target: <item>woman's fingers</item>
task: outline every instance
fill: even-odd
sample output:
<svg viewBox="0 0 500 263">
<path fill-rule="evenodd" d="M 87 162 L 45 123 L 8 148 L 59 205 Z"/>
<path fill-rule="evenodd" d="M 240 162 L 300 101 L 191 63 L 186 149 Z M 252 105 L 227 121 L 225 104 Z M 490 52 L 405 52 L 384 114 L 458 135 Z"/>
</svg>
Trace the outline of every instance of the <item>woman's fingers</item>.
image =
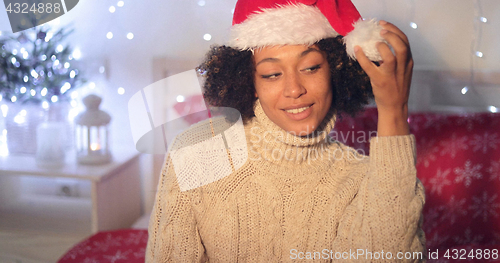
<svg viewBox="0 0 500 263">
<path fill-rule="evenodd" d="M 378 73 L 378 69 L 376 65 L 372 63 L 373 62 L 369 59 L 367 57 L 360 46 L 355 46 L 354 49 L 355 55 L 358 62 L 362 68 L 370 78 L 371 80 Z"/>
<path fill-rule="evenodd" d="M 409 46 L 409 41 L 407 37 L 399 28 L 392 24 L 386 21 L 382 20 L 378 22 L 383 28 L 396 34 L 402 39 L 404 43 Z"/>
<path fill-rule="evenodd" d="M 394 72 L 396 69 L 396 62 L 397 64 L 396 58 L 387 44 L 382 42 L 377 43 L 377 48 L 382 59 L 381 65 L 379 67 L 380 69 L 385 71 L 388 72 Z"/>
</svg>

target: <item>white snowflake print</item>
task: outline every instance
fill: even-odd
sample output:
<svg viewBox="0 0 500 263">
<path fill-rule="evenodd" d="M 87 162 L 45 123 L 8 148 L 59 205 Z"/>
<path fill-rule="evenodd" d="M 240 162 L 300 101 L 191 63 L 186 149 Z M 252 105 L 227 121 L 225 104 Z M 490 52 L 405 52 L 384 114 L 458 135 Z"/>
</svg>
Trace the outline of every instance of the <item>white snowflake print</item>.
<svg viewBox="0 0 500 263">
<path fill-rule="evenodd" d="M 425 121 L 424 127 L 427 128 L 431 127 L 435 129 L 438 133 L 440 131 L 442 127 L 451 124 L 446 116 L 438 115 L 428 115 L 426 118 L 426 123 Z"/>
<path fill-rule="evenodd" d="M 453 237 L 453 240 L 458 244 L 462 245 L 469 244 L 467 245 L 474 244 L 479 244 L 484 238 L 484 236 L 479 234 L 480 235 L 474 235 L 473 237 L 470 227 L 468 227 L 464 232 L 464 237 L 457 236 Z"/>
<path fill-rule="evenodd" d="M 455 158 L 457 153 L 461 150 L 467 150 L 468 146 L 467 142 L 468 138 L 469 137 L 465 136 L 458 138 L 457 137 L 456 133 L 453 133 L 450 139 L 451 140 L 442 141 L 441 140 L 440 145 L 442 148 L 440 155 L 442 156 L 449 153 L 453 159 L 454 158 Z"/>
<path fill-rule="evenodd" d="M 444 211 L 442 216 L 441 218 L 442 222 L 446 222 L 450 225 L 452 225 L 457 221 L 458 217 L 465 216 L 467 215 L 467 210 L 464 206 L 466 202 L 466 199 L 464 198 L 458 201 L 456 200 L 454 195 L 452 195 L 448 203 L 439 207 L 438 209 L 442 209 Z"/>
<path fill-rule="evenodd" d="M 462 116 L 462 117 L 457 119 L 456 124 L 459 125 L 465 125 L 468 131 L 470 131 L 473 129 L 474 125 L 474 123 L 481 124 L 485 123 L 484 122 L 484 120 L 482 117 L 478 116 L 469 116 L 465 115 L 467 116 Z"/>
<path fill-rule="evenodd" d="M 496 245 L 497 242 L 495 241 L 500 241 L 500 233 L 496 232 L 494 232 L 494 240 L 491 242 L 494 242 Z"/>
<path fill-rule="evenodd" d="M 437 158 L 438 147 L 436 147 L 436 140 L 434 139 L 429 139 L 424 137 L 420 139 L 419 147 L 416 148 L 418 148 L 417 161 L 417 166 L 421 163 L 423 163 L 425 167 L 428 167 L 431 161 L 435 161 Z"/>
<path fill-rule="evenodd" d="M 449 236 L 440 236 L 438 231 L 432 236 L 432 238 L 426 240 L 426 244 L 428 248 L 434 248 L 438 247 L 448 240 L 449 238 Z"/>
<path fill-rule="evenodd" d="M 498 217 L 497 209 L 500 207 L 500 205 L 496 200 L 499 195 L 495 194 L 489 197 L 487 192 L 483 192 L 481 196 L 473 196 L 472 198 L 473 204 L 468 207 L 474 213 L 473 218 L 479 217 L 483 219 L 483 222 L 487 222 L 490 216 Z"/>
<path fill-rule="evenodd" d="M 97 259 L 93 257 L 89 258 L 88 257 L 84 259 L 83 263 L 99 263 L 99 259 L 98 261 Z"/>
<path fill-rule="evenodd" d="M 490 175 L 489 181 L 493 180 L 500 179 L 500 161 L 491 161 L 490 167 L 487 170 L 487 171 Z"/>
<path fill-rule="evenodd" d="M 486 132 L 482 135 L 475 134 L 470 142 L 470 144 L 472 147 L 474 152 L 481 150 L 485 155 L 490 147 L 492 149 L 497 149 L 497 146 L 500 142 L 500 138 L 498 138 L 498 133 L 494 133 L 492 134 L 488 132 Z"/>
<path fill-rule="evenodd" d="M 74 247 L 67 253 L 65 255 L 63 259 L 65 260 L 72 259 L 74 260 L 76 258 L 80 255 L 84 255 L 88 253 L 92 250 L 92 246 L 90 243 L 90 239 L 89 241 L 88 239 L 83 242 L 79 244 Z"/>
<path fill-rule="evenodd" d="M 432 207 L 425 213 L 424 222 L 424 231 L 431 231 L 438 226 L 442 218 L 441 213 L 442 215 L 442 207 L 438 208 L 434 207 Z"/>
<path fill-rule="evenodd" d="M 123 244 L 121 242 L 122 238 L 120 237 L 113 238 L 111 234 L 107 234 L 106 239 L 103 241 L 97 241 L 93 242 L 93 246 L 98 249 L 104 252 L 105 252 L 111 247 L 119 247 Z"/>
<path fill-rule="evenodd" d="M 455 174 L 457 175 L 455 178 L 455 183 L 459 183 L 463 181 L 466 187 L 470 187 L 472 180 L 472 178 L 481 179 L 483 175 L 478 171 L 482 168 L 482 164 L 477 164 L 473 166 L 471 161 L 467 160 L 463 169 L 458 167 L 454 169 Z"/>
<path fill-rule="evenodd" d="M 126 245 L 130 245 L 132 244 L 137 245 L 141 243 L 146 243 L 148 238 L 148 236 L 147 232 L 139 231 L 138 232 L 134 232 L 130 233 L 129 234 L 124 240 L 124 242 Z"/>
<path fill-rule="evenodd" d="M 440 167 L 439 169 L 438 167 L 437 175 L 429 179 L 429 184 L 431 185 L 430 192 L 432 194 L 436 193 L 440 196 L 442 192 L 442 188 L 447 185 L 451 185 L 451 181 L 450 180 L 446 178 L 450 173 L 452 169 L 446 169 L 445 171 L 441 171 Z"/>
<path fill-rule="evenodd" d="M 146 249 L 145 247 L 141 247 L 138 251 L 134 252 L 133 253 L 134 257 L 137 259 L 144 258 L 146 253 Z"/>
<path fill-rule="evenodd" d="M 131 253 L 129 252 L 122 252 L 119 250 L 113 255 L 104 255 L 104 256 L 108 261 L 106 262 L 110 262 L 113 263 L 119 260 L 126 260 L 124 261 L 125 263 L 127 259 L 128 260 L 127 254 Z"/>
</svg>

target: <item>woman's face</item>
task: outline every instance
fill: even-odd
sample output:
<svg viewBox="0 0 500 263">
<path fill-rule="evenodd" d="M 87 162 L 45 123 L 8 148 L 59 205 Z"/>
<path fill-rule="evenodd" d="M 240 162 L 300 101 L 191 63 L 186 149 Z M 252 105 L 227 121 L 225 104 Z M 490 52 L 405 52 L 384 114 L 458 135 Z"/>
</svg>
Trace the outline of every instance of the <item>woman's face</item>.
<svg viewBox="0 0 500 263">
<path fill-rule="evenodd" d="M 322 122 L 329 110 L 332 102 L 332 90 L 330 84 L 330 70 L 325 54 L 315 46 L 295 45 L 266 47 L 255 51 L 254 56 L 255 70 L 255 83 L 256 95 L 259 99 L 264 111 L 271 121 L 290 133 L 300 136 L 308 135 L 317 129 L 318 125 Z"/>
</svg>

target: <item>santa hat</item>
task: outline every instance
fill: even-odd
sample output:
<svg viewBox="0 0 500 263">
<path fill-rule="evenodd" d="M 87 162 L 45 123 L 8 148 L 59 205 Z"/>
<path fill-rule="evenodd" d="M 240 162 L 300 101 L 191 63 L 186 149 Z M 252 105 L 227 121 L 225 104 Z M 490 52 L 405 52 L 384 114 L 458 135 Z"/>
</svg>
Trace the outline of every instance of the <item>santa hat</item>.
<svg viewBox="0 0 500 263">
<path fill-rule="evenodd" d="M 376 42 L 386 42 L 380 35 L 381 26 L 374 20 L 363 20 L 355 7 L 350 0 L 238 0 L 234 12 L 231 34 L 230 46 L 242 50 L 253 50 L 260 47 L 279 45 L 295 45 L 300 44 L 311 45 L 322 39 L 343 35 L 346 49 L 349 56 L 355 59 L 354 48 L 357 44 L 362 48 L 366 56 L 373 61 L 382 60 L 376 47 Z"/>
</svg>

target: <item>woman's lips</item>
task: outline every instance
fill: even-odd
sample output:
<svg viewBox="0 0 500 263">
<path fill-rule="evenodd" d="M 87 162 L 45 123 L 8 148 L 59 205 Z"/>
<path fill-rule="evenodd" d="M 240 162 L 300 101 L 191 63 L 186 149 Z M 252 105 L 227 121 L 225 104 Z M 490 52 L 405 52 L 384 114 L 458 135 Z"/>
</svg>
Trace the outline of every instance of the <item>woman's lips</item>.
<svg viewBox="0 0 500 263">
<path fill-rule="evenodd" d="M 309 104 L 311 105 L 300 105 L 292 107 L 289 107 L 283 110 L 288 117 L 293 120 L 298 121 L 302 120 L 310 116 L 312 112 L 312 108 L 313 104 Z"/>
</svg>

